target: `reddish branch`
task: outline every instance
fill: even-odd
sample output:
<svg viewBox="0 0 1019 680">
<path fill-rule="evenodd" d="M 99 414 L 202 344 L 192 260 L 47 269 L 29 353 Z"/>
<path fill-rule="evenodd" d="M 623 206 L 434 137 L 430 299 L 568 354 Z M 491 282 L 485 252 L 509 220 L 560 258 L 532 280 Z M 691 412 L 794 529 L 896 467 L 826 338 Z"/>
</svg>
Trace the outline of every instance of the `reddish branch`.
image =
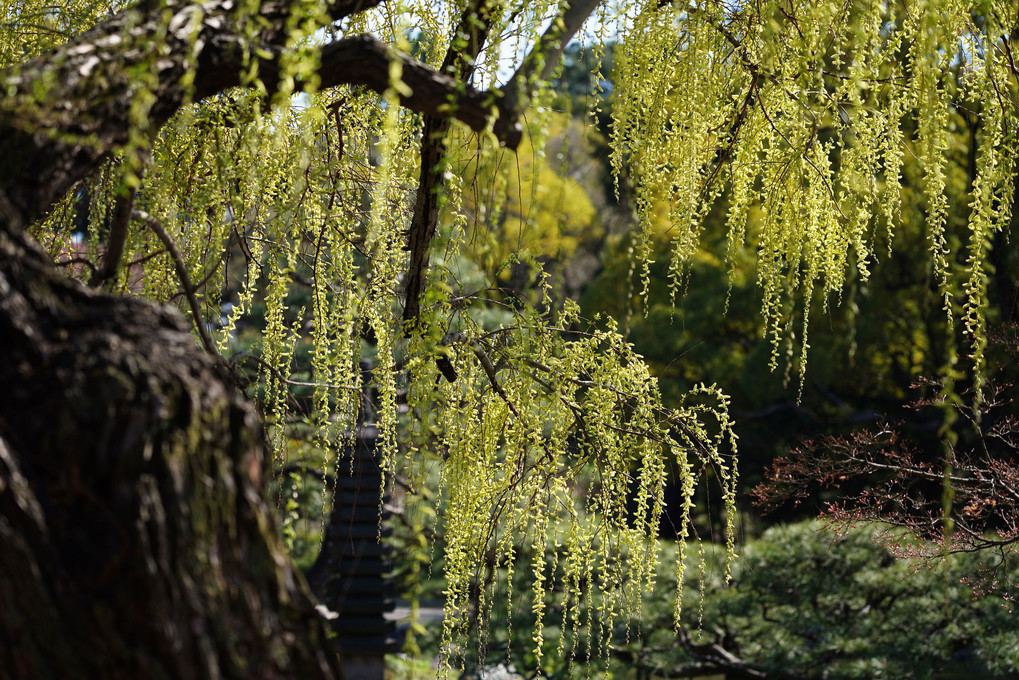
<svg viewBox="0 0 1019 680">
<path fill-rule="evenodd" d="M 814 498 L 820 492 L 833 490 L 844 497 L 826 503 L 825 514 L 842 529 L 859 522 L 882 522 L 905 529 L 930 543 L 937 553 L 1013 548 L 1019 541 L 1019 421 L 1012 412 L 1011 386 L 992 386 L 980 420 L 969 420 L 958 445 L 947 445 L 947 457 L 924 450 L 905 433 L 903 424 L 891 424 L 841 437 L 830 437 L 808 444 L 775 461 L 767 474 L 767 481 L 752 492 L 766 511 Z M 941 494 L 946 483 L 953 494 L 950 514 L 946 517 Z M 930 402 L 917 402 L 917 408 L 929 408 Z M 951 531 L 946 532 L 946 520 L 950 521 Z"/>
</svg>

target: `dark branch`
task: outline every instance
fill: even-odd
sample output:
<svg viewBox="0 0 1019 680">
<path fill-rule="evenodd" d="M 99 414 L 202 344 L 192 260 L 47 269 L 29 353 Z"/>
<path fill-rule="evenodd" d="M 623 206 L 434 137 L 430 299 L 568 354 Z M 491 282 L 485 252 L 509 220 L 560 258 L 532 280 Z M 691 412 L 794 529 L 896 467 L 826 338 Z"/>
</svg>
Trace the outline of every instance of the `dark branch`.
<svg viewBox="0 0 1019 680">
<path fill-rule="evenodd" d="M 89 287 L 98 287 L 111 279 L 116 275 L 122 258 L 133 206 L 137 189 L 131 186 L 123 193 L 117 196 L 110 225 L 102 267 L 93 273 L 88 282 Z"/>
<path fill-rule="evenodd" d="M 18 67 L 0 72 L 0 86 L 7 95 L 0 102 L 0 154 L 6 161 L 0 168 L 0 219 L 16 231 L 40 218 L 61 196 L 105 158 L 127 147 L 131 140 L 151 140 L 166 121 L 187 102 L 215 95 L 228 88 L 245 84 L 246 60 L 255 59 L 259 66 L 258 75 L 270 93 L 278 88 L 280 58 L 286 51 L 283 32 L 290 3 L 280 1 L 262 3 L 259 16 L 266 25 L 259 37 L 265 42 L 253 44 L 237 13 L 233 0 L 212 0 L 199 7 L 184 0 L 168 0 L 164 3 L 144 3 L 115 16 L 75 40 Z M 401 103 L 411 110 L 440 118 L 458 118 L 478 132 L 492 124 L 493 133 L 512 149 L 520 142 L 521 134 L 516 115 L 511 115 L 497 92 L 480 92 L 406 55 L 395 52 L 371 36 L 356 36 L 335 41 L 321 49 L 321 86 L 362 85 L 381 93 L 391 87 L 389 63 L 396 58 L 403 63 L 403 81 L 410 91 L 401 95 Z M 374 1 L 341 0 L 331 5 L 334 19 L 373 5 Z M 150 95 L 151 103 L 143 115 L 138 115 L 139 96 Z M 152 79 L 141 86 L 134 73 L 149 73 Z"/>
<path fill-rule="evenodd" d="M 220 356 L 212 340 L 205 322 L 205 318 L 194 292 L 186 266 L 176 244 L 162 226 L 158 220 L 139 210 L 138 215 L 157 236 L 161 241 L 170 255 L 175 267 L 179 281 L 191 309 L 193 321 L 207 352 L 219 360 Z"/>
<path fill-rule="evenodd" d="M 429 258 L 429 247 L 437 226 L 440 203 L 440 194 L 444 189 L 447 145 L 446 138 L 449 127 L 449 119 L 428 113 L 425 118 L 421 146 L 419 180 L 414 213 L 408 235 L 406 248 L 410 251 L 410 260 L 406 277 L 404 317 L 408 332 L 420 315 L 420 297 L 424 290 Z M 449 74 L 458 82 L 466 82 L 474 71 L 476 60 L 483 47 L 493 20 L 501 13 L 501 7 L 486 0 L 477 0 L 468 4 L 461 17 L 442 65 L 441 74 Z M 447 378 L 455 374 L 447 360 L 439 364 Z M 511 119 L 500 116 L 503 122 Z"/>
<path fill-rule="evenodd" d="M 389 65 L 394 58 L 402 61 L 402 81 L 410 89 L 410 95 L 400 95 L 401 104 L 410 110 L 441 119 L 457 119 L 477 132 L 482 132 L 491 124 L 494 135 L 509 148 L 516 149 L 522 138 L 522 130 L 512 109 L 506 106 L 499 91 L 478 91 L 466 85 L 464 81 L 436 71 L 423 63 L 409 56 L 393 51 L 373 36 L 363 35 L 339 40 L 322 48 L 320 76 L 322 88 L 344 84 L 363 85 L 380 93 L 390 88 Z"/>
</svg>

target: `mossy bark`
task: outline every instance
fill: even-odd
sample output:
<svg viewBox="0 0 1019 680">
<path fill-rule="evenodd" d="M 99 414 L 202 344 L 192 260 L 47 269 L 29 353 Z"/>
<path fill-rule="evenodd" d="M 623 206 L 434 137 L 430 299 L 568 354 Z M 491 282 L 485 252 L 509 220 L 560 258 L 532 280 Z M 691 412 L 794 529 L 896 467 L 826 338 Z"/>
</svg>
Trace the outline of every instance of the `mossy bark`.
<svg viewBox="0 0 1019 680">
<path fill-rule="evenodd" d="M 56 274 L 42 252 L 26 238 L 0 232 L 0 427 L 0 678 L 328 678 L 342 675 L 307 587 L 284 552 L 263 494 L 265 463 L 255 413 L 234 391 L 215 360 L 201 351 L 175 311 L 139 300 L 98 295 Z"/>
</svg>

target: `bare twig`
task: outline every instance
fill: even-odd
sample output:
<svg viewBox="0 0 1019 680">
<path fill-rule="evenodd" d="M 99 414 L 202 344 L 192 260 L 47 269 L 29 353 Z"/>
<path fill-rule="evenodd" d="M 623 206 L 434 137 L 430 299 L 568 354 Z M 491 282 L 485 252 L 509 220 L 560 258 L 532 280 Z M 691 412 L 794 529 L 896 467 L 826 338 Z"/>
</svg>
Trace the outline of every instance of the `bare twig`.
<svg viewBox="0 0 1019 680">
<path fill-rule="evenodd" d="M 72 257 L 64 260 L 58 260 L 53 263 L 57 266 L 63 268 L 80 266 L 84 266 L 91 270 L 93 277 L 98 270 L 96 266 L 92 261 L 85 257 Z"/>
<path fill-rule="evenodd" d="M 213 342 L 204 319 L 204 315 L 196 297 L 184 262 L 175 242 L 165 230 L 159 221 L 142 210 L 138 210 L 134 213 L 152 230 L 163 243 L 174 263 L 177 275 L 191 309 L 194 324 L 204 346 L 209 353 L 217 358 L 221 358 Z"/>
<path fill-rule="evenodd" d="M 536 83 L 547 80 L 558 64 L 568 43 L 599 4 L 601 0 L 573 0 L 568 2 L 565 10 L 561 16 L 554 19 L 511 78 L 504 88 L 505 95 L 503 107 L 514 117 L 514 124 L 519 125 L 516 120 L 530 99 Z"/>
</svg>

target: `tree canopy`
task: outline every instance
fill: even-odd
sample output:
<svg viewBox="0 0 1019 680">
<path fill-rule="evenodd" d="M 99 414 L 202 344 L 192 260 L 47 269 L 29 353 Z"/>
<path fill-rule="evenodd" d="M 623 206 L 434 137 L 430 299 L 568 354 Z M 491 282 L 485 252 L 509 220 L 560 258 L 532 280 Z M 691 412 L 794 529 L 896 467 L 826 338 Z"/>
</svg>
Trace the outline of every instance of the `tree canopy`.
<svg viewBox="0 0 1019 680">
<path fill-rule="evenodd" d="M 667 236 L 671 300 L 681 303 L 709 212 L 725 212 L 725 260 L 735 278 L 752 266 L 774 365 L 805 374 L 810 315 L 838 305 L 849 281 L 866 281 L 906 227 L 924 232 L 930 273 L 946 318 L 945 394 L 965 372 L 981 394 L 992 248 L 1013 210 L 1019 77 L 1014 45 L 1019 16 L 1011 0 L 685 2 L 276 0 L 80 0 L 59 6 L 39 0 L 4 3 L 0 28 L 0 340 L 10 355 L 0 374 L 0 498 L 5 568 L 21 565 L 0 602 L 0 631 L 32 643 L 0 660 L 31 675 L 58 664 L 98 675 L 136 665 L 153 677 L 328 675 L 336 670 L 314 642 L 324 634 L 303 586 L 282 554 L 262 489 L 271 461 L 288 457 L 296 430 L 338 464 L 363 408 L 361 358 L 374 361 L 371 381 L 386 470 L 423 482 L 425 450 L 438 454 L 446 535 L 446 642 L 461 643 L 469 621 L 461 614 L 479 574 L 503 564 L 531 570 L 530 600 L 540 637 L 548 579 L 560 572 L 566 600 L 563 643 L 576 646 L 636 609 L 655 580 L 666 471 L 675 470 L 681 491 L 676 576 L 681 580 L 695 486 L 706 475 L 721 483 L 732 554 L 737 444 L 724 393 L 702 384 L 665 403 L 655 378 L 613 318 L 583 319 L 575 302 L 557 297 L 541 265 L 596 219 L 545 152 L 567 128 L 555 110 L 555 77 L 573 38 L 592 56 L 592 78 L 591 121 L 607 112 L 614 191 L 629 196 L 637 219 L 629 262 L 637 298 L 647 294 L 656 234 Z M 43 637 L 69 638 L 76 625 L 128 643 L 84 664 L 81 644 L 69 642 L 48 658 Z M 262 304 L 265 328 L 252 351 L 237 351 L 236 324 Z M 127 601 L 150 602 L 169 623 L 135 629 Z M 963 206 L 950 205 L 945 178 L 962 171 L 968 179 Z M 962 118 L 971 126 L 971 150 L 963 159 L 949 146 Z M 178 305 L 200 346 L 168 309 L 138 299 Z M 254 427 L 252 408 L 234 392 L 239 385 L 258 405 L 263 428 Z M 613 70 L 607 84 L 597 66 L 611 41 Z M 530 565 L 516 565 L 522 539 L 536 548 Z M 965 219 L 966 241 L 950 238 L 949 220 Z M 7 603 L 43 612 L 27 625 Z M 903 207 L 904 196 L 922 205 L 922 224 Z M 520 285 L 505 285 L 511 269 L 523 272 Z"/>
</svg>

